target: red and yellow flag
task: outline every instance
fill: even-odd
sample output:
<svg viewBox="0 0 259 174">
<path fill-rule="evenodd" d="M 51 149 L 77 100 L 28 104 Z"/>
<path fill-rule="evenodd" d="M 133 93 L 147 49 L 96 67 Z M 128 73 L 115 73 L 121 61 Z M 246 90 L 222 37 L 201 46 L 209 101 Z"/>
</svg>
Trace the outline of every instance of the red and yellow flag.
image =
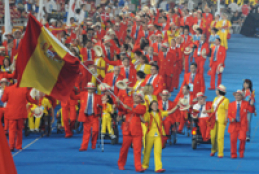
<svg viewBox="0 0 259 174">
<path fill-rule="evenodd" d="M 71 91 L 74 86 L 76 78 L 79 73 L 79 67 L 80 61 L 70 53 L 70 51 L 59 41 L 41 24 L 36 20 L 34 16 L 30 15 L 25 34 L 21 42 L 18 52 L 17 60 L 16 69 L 18 84 L 21 87 L 33 87 L 46 94 L 52 96 L 57 99 L 62 101 L 67 99 Z"/>
</svg>

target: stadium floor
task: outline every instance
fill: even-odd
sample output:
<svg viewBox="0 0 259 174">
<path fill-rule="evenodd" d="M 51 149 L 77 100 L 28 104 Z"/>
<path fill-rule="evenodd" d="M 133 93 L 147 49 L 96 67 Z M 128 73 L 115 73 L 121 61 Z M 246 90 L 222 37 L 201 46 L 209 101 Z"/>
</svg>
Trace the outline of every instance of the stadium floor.
<svg viewBox="0 0 259 174">
<path fill-rule="evenodd" d="M 78 152 L 81 142 L 82 134 L 78 134 L 70 139 L 65 139 L 63 134 L 58 134 L 53 129 L 53 134 L 49 137 L 39 138 L 39 135 L 31 135 L 28 137 L 24 137 L 23 146 L 24 150 L 13 153 L 14 160 L 17 168 L 18 174 L 72 174 L 76 173 L 99 174 L 126 174 L 135 173 L 134 164 L 133 149 L 129 150 L 127 163 L 125 167 L 125 171 L 118 170 L 117 163 L 122 140 L 120 135 L 120 144 L 115 145 L 105 144 L 105 152 L 101 152 L 100 148 L 93 150 L 89 147 L 87 152 Z M 220 159 L 216 157 L 210 157 L 210 145 L 206 144 L 198 145 L 197 149 L 193 150 L 191 146 L 191 138 L 184 135 L 177 135 L 177 144 L 172 146 L 168 145 L 163 151 L 162 157 L 163 167 L 167 173 L 220 173 L 240 173 L 244 174 L 253 173 L 258 173 L 259 151 L 259 121 L 255 116 L 252 121 L 252 129 L 251 142 L 246 144 L 245 158 L 242 159 L 238 158 L 234 160 L 230 158 L 230 140 L 226 128 L 225 137 L 224 159 Z M 259 71 L 255 69 L 259 68 L 259 40 L 245 37 L 240 35 L 233 35 L 229 43 L 229 48 L 226 61 L 226 67 L 223 76 L 223 83 L 227 88 L 227 96 L 232 102 L 234 99 L 232 93 L 238 89 L 241 89 L 243 81 L 246 77 L 252 79 L 256 93 L 258 91 L 259 81 L 257 81 L 259 75 Z M 144 173 L 154 173 L 154 160 L 152 151 L 150 162 L 150 168 Z M 211 101 L 215 96 L 215 91 L 207 91 L 208 101 Z M 209 85 L 210 77 L 205 73 L 206 89 Z M 205 65 L 205 72 L 208 72 L 208 60 Z M 173 100 L 178 91 L 176 91 L 171 95 Z M 181 74 L 181 82 L 183 79 L 183 74 Z"/>
</svg>

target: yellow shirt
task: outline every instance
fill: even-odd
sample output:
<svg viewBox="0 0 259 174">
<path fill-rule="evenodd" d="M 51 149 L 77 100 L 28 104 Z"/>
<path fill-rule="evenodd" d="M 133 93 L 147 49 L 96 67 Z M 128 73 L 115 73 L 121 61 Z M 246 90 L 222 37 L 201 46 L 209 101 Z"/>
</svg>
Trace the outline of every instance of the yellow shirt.
<svg viewBox="0 0 259 174">
<path fill-rule="evenodd" d="M 168 43 L 171 48 L 171 40 L 175 38 L 176 36 L 176 31 L 173 35 L 172 37 L 171 34 L 172 36 L 172 32 L 169 30 L 167 31 Z"/>
<path fill-rule="evenodd" d="M 144 79 L 140 80 L 137 80 L 137 81 L 133 87 L 133 92 L 139 92 L 139 90 L 136 91 L 137 88 L 141 85 L 144 80 Z"/>
<path fill-rule="evenodd" d="M 145 114 L 144 118 L 147 123 L 148 121 L 148 127 L 149 131 L 147 135 L 150 136 L 159 136 L 160 134 L 158 126 L 162 125 L 162 134 L 165 135 L 165 130 L 164 132 L 163 126 L 161 122 L 163 120 L 163 116 L 164 117 L 168 116 L 168 112 L 166 111 L 159 110 L 160 114 L 162 118 L 162 120 L 160 118 L 158 113 L 157 112 L 147 113 Z M 152 116 L 153 118 L 152 123 L 150 123 L 151 119 Z"/>
<path fill-rule="evenodd" d="M 218 122 L 223 124 L 225 121 L 226 115 L 226 111 L 227 113 L 229 103 L 229 99 L 227 99 L 227 98 L 223 96 L 224 100 L 218 107 L 218 109 L 216 113 L 216 119 Z M 215 98 L 212 105 L 212 112 L 214 112 L 214 110 L 219 103 L 222 99 L 221 97 L 219 100 L 219 97 L 215 97 Z"/>
<path fill-rule="evenodd" d="M 219 20 L 221 21 L 217 22 L 216 27 L 217 29 L 221 27 L 228 27 L 228 28 L 232 26 L 231 22 L 227 20 Z M 221 32 L 222 33 L 226 33 L 226 35 L 229 31 L 229 29 L 223 29 L 218 31 L 220 35 Z"/>
</svg>

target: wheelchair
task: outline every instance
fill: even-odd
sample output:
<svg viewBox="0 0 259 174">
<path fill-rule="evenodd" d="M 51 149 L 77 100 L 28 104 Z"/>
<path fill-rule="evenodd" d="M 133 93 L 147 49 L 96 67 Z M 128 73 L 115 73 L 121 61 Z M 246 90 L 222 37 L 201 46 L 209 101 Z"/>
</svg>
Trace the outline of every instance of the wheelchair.
<svg viewBox="0 0 259 174">
<path fill-rule="evenodd" d="M 205 141 L 204 142 L 200 131 L 200 127 L 198 125 L 198 119 L 193 119 L 193 124 L 192 122 L 193 126 L 191 134 L 192 132 L 192 148 L 193 150 L 197 149 L 197 145 L 200 144 L 211 144 L 211 140 Z"/>
<path fill-rule="evenodd" d="M 52 131 L 52 117 L 50 113 L 50 112 L 47 114 L 44 113 L 42 117 L 41 117 L 39 129 L 39 132 L 43 138 L 44 135 L 50 136 L 50 135 Z M 25 120 L 24 133 L 26 137 L 29 136 L 31 132 L 29 128 L 29 123 L 28 118 Z"/>
<path fill-rule="evenodd" d="M 182 133 L 176 133 L 179 134 L 183 135 L 187 134 L 187 137 L 190 137 L 190 133 L 192 130 L 193 125 L 192 124 L 193 120 L 190 113 L 188 113 L 188 117 L 186 122 L 185 123 L 184 128 Z"/>
</svg>

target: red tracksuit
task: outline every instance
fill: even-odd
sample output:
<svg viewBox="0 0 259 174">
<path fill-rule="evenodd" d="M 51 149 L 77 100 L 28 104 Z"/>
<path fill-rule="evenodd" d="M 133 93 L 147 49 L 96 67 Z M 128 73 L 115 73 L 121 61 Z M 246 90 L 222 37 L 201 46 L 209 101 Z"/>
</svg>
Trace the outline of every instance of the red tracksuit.
<svg viewBox="0 0 259 174">
<path fill-rule="evenodd" d="M 24 122 L 24 121 L 27 117 L 27 111 L 26 107 L 27 101 L 31 102 L 32 103 L 37 104 L 37 101 L 33 100 L 30 96 L 29 90 L 26 88 L 22 88 L 17 86 L 17 84 L 13 85 L 5 88 L 4 91 L 2 98 L 2 102 L 7 102 L 7 105 L 5 109 L 5 116 L 9 121 L 9 141 L 10 149 L 14 149 L 14 148 L 18 149 L 22 149 L 22 133 Z"/>
<path fill-rule="evenodd" d="M 142 138 L 142 132 L 140 116 L 144 115 L 146 111 L 146 109 L 145 105 L 137 104 L 139 105 L 134 105 L 131 97 L 128 97 L 126 102 L 124 99 L 126 105 L 130 106 L 132 109 L 132 111 L 128 110 L 125 110 L 126 118 L 125 122 L 122 124 L 123 140 L 122 146 L 120 152 L 118 163 L 119 168 L 124 168 L 127 159 L 128 151 L 132 143 L 133 143 L 134 158 L 135 162 L 135 167 L 136 171 L 138 171 L 142 170 L 141 158 Z"/>
<path fill-rule="evenodd" d="M 239 147 L 240 156 L 243 157 L 243 154 L 245 150 L 246 136 L 248 122 L 247 124 L 247 112 L 254 113 L 255 109 L 255 107 L 250 105 L 249 102 L 245 101 L 241 101 L 240 111 L 239 116 L 240 114 L 240 122 L 235 122 L 237 121 L 232 122 L 232 119 L 236 120 L 237 112 L 237 103 L 236 101 L 229 104 L 228 115 L 230 122 L 228 130 L 229 134 L 230 132 L 231 151 L 231 157 L 236 157 L 237 155 L 237 137 L 240 141 L 240 149 Z"/>
<path fill-rule="evenodd" d="M 91 127 L 92 129 L 92 149 L 95 149 L 98 137 L 99 127 L 99 122 L 98 115 L 100 112 L 101 101 L 100 96 L 94 93 L 92 94 L 93 96 L 93 104 L 92 102 L 93 114 L 91 115 L 87 115 L 85 112 L 89 102 L 88 99 L 88 92 L 87 91 L 81 92 L 79 95 L 70 97 L 74 100 L 80 100 L 81 104 L 81 107 L 79 113 L 78 121 L 83 123 L 84 130 L 83 131 L 83 138 L 80 150 L 87 150 L 89 141 L 91 134 Z"/>
</svg>

